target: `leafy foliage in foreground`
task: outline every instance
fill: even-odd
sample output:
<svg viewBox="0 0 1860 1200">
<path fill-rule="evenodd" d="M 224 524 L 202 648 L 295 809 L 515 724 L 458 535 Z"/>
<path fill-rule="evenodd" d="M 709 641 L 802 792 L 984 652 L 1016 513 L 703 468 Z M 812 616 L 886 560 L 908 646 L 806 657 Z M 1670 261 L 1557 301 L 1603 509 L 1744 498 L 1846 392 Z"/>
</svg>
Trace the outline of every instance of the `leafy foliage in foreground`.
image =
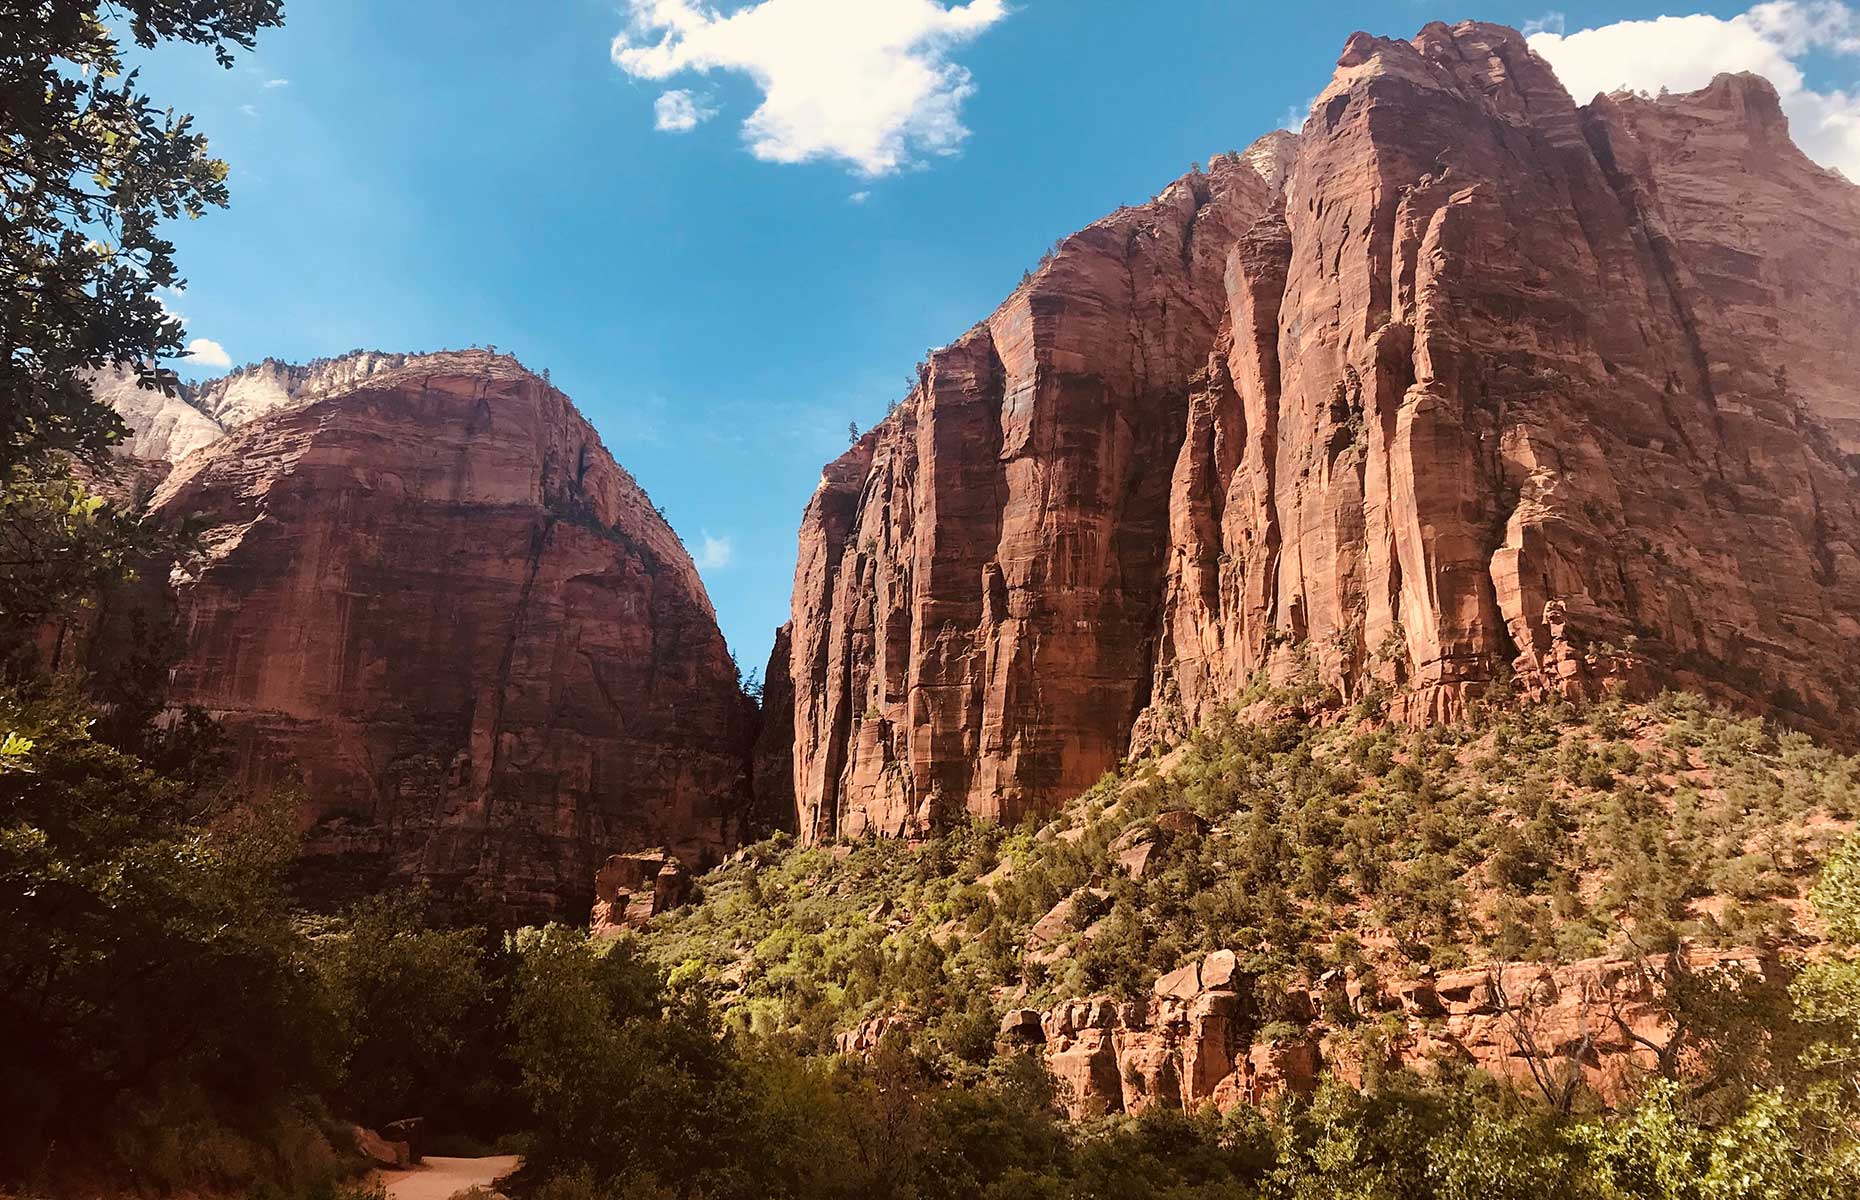
<svg viewBox="0 0 1860 1200">
<path fill-rule="evenodd" d="M 114 25 L 123 18 L 139 46 L 177 40 L 211 47 L 223 65 L 231 66 L 233 47 L 251 48 L 258 30 L 281 24 L 282 0 L 44 0 L 29 4 L 8 3 L 0 13 L 0 255 L 9 285 L 0 294 L 0 319 L 9 351 L 0 366 L 0 477 L 60 452 L 97 462 L 122 433 L 122 420 L 93 398 L 81 372 L 120 364 L 137 371 L 152 385 L 172 390 L 175 378 L 152 364 L 184 353 L 182 322 L 164 309 L 156 290 L 180 284 L 171 243 L 160 233 L 162 222 L 227 204 L 226 164 L 210 156 L 190 117 L 162 110 L 140 89 L 137 72 L 126 70 Z"/>
<path fill-rule="evenodd" d="M 86 1138 L 129 1161 L 155 1163 L 187 1153 L 174 1140 L 180 1131 L 216 1123 L 244 1135 L 242 1146 L 272 1144 L 288 1156 L 317 1138 L 278 1098 L 323 1082 L 329 1047 L 315 980 L 302 956 L 281 882 L 295 846 L 286 811 L 230 805 L 209 782 L 186 775 L 185 765 L 211 757 L 181 734 L 151 740 L 142 759 L 92 738 L 93 712 L 67 696 L 0 693 L 0 727 L 29 747 L 0 772 L 0 993 L 0 1160 L 15 1172 L 33 1167 L 53 1148 Z M 215 1164 L 210 1154 L 191 1158 L 207 1176 L 263 1170 L 258 1163 Z M 179 762 L 171 773 L 152 766 L 171 756 Z"/>
<path fill-rule="evenodd" d="M 122 417 L 92 394 L 88 373 L 111 368 L 133 371 L 143 386 L 173 394 L 179 380 L 159 362 L 184 355 L 184 324 L 162 304 L 161 291 L 183 287 L 163 225 L 227 204 L 227 165 L 211 156 L 191 117 L 160 108 L 141 88 L 137 71 L 126 69 L 119 30 L 146 49 L 167 41 L 207 46 L 228 67 L 235 48 L 252 48 L 259 30 L 281 24 L 282 0 L 37 0 L 0 4 L 0 261 L 7 285 L 0 292 L 0 540 L 0 673 L 20 680 L 35 666 L 29 651 L 38 626 L 126 577 L 139 560 L 179 549 L 180 542 L 143 526 L 133 497 L 111 497 L 119 488 L 73 472 L 74 459 L 88 476 L 114 474 L 108 452 L 127 432 Z"/>
</svg>

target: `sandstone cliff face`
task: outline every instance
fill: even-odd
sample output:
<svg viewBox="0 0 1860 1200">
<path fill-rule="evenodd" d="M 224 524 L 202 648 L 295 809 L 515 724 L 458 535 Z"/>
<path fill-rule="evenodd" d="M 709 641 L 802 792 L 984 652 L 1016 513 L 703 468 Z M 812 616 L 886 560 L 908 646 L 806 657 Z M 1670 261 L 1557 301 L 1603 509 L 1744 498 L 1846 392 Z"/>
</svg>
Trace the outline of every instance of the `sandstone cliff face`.
<svg viewBox="0 0 1860 1200">
<path fill-rule="evenodd" d="M 398 370 L 425 356 L 360 350 L 340 356 L 299 365 L 268 358 L 192 388 L 187 397 L 191 404 L 225 429 L 234 429 L 267 414 L 323 395 L 353 388 L 374 375 Z"/>
<path fill-rule="evenodd" d="M 181 382 L 172 396 L 138 386 L 135 373 L 118 368 L 90 374 L 94 398 L 116 410 L 128 426 L 129 435 L 117 449 L 121 455 L 150 462 L 176 463 L 195 450 L 218 441 L 230 431 L 277 410 L 306 402 L 324 394 L 353 387 L 374 374 L 401 368 L 421 356 L 360 350 L 299 366 L 268 358 L 198 385 Z"/>
<path fill-rule="evenodd" d="M 1179 732 L 1256 670 L 1308 667 L 1348 699 L 1374 678 L 1399 688 L 1398 709 L 1414 717 L 1450 717 L 1500 671 L 1515 671 L 1529 688 L 1573 694 L 1673 680 L 1766 707 L 1778 703 L 1815 724 L 1850 726 L 1859 682 L 1838 651 L 1860 628 L 1860 490 L 1828 434 L 1860 395 L 1860 362 L 1833 330 L 1860 314 L 1857 189 L 1809 164 L 1788 142 L 1774 93 L 1758 79 L 1726 77 L 1692 97 L 1606 100 L 1581 111 L 1510 29 L 1431 25 L 1412 43 L 1354 36 L 1306 126 L 1280 222 L 1252 231 L 1235 253 L 1228 318 L 1177 462 L 1172 510 L 1177 547 L 1157 660 L 1155 725 Z M 1804 256 L 1819 260 L 1787 302 L 1780 282 Z M 1801 205 L 1816 215 L 1801 228 L 1785 215 Z"/>
<path fill-rule="evenodd" d="M 224 436 L 225 428 L 190 402 L 184 385 L 174 396 L 139 386 L 134 372 L 114 370 L 94 373 L 90 378 L 93 397 L 117 411 L 128 428 L 128 435 L 116 449 L 121 456 L 148 461 L 172 463 Z"/>
<path fill-rule="evenodd" d="M 1576 695 L 1678 682 L 1852 737 L 1860 707 L 1860 669 L 1844 649 L 1860 631 L 1860 487 L 1847 456 L 1860 428 L 1860 362 L 1849 332 L 1860 315 L 1860 190 L 1808 162 L 1789 142 L 1773 90 L 1753 77 L 1724 77 L 1696 95 L 1575 102 L 1511 29 L 1431 24 L 1412 43 L 1355 35 L 1297 139 L 1277 136 L 1077 235 L 985 323 L 930 359 L 917 390 L 827 472 L 803 520 L 793 610 L 796 811 L 807 836 L 901 831 L 956 811 L 1011 821 L 1073 795 L 1129 749 L 1180 736 L 1260 673 L 1305 679 L 1345 700 L 1385 684 L 1398 717 L 1450 719 L 1495 678 L 1514 673 L 1528 690 Z"/>
<path fill-rule="evenodd" d="M 179 465 L 153 498 L 157 513 L 204 517 L 204 558 L 175 576 L 183 654 L 172 675 L 169 704 L 202 706 L 227 726 L 246 783 L 284 785 L 300 775 L 310 887 L 330 895 L 414 880 L 490 902 L 511 919 L 586 913 L 591 879 L 610 853 L 659 846 L 695 867 L 714 861 L 741 835 L 755 722 L 691 559 L 633 479 L 616 465 L 568 399 L 506 358 L 473 352 L 373 360 L 315 387 L 296 369 L 260 370 L 266 396 L 287 398 Z M 224 389 L 225 413 L 263 407 L 252 386 Z"/>
<path fill-rule="evenodd" d="M 795 588 L 791 673 L 795 689 L 795 776 L 800 827 L 811 836 L 895 833 L 962 811 L 1008 822 L 1045 809 L 1113 766 L 1146 695 L 1157 598 L 1167 560 L 1167 478 L 1155 469 L 1178 445 L 1189 379 L 1200 367 L 1221 316 L 1225 251 L 1270 203 L 1271 189 L 1258 169 L 1224 158 L 1210 172 L 1175 182 L 1149 205 L 1123 211 L 1073 237 L 987 321 L 929 359 L 909 400 L 828 469 L 804 518 Z"/>
</svg>

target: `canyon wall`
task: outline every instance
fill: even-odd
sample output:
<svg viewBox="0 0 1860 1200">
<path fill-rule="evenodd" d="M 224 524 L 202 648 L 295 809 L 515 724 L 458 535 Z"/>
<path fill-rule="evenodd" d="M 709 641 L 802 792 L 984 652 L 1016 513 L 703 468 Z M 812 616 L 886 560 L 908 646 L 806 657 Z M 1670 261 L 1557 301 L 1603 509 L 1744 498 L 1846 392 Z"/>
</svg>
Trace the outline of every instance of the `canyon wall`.
<svg viewBox="0 0 1860 1200">
<path fill-rule="evenodd" d="M 1497 679 L 1571 697 L 1681 684 L 1848 739 L 1860 730 L 1860 667 L 1845 650 L 1860 631 L 1860 494 L 1852 452 L 1860 441 L 1860 189 L 1809 162 L 1789 140 L 1774 90 L 1754 76 L 1724 76 L 1692 95 L 1600 97 L 1580 108 L 1512 29 L 1432 24 L 1411 42 L 1354 35 L 1299 135 L 1276 134 L 1069 238 L 988 320 L 928 359 L 910 396 L 825 473 L 803 519 L 792 612 L 795 813 L 804 837 L 910 832 L 962 812 L 1009 822 L 1062 804 L 1130 751 L 1176 739 L 1263 674 L 1346 702 L 1377 686 L 1400 719 L 1450 719 Z"/>
<path fill-rule="evenodd" d="M 1188 386 L 1221 319 L 1226 249 L 1271 203 L 1270 181 L 1254 166 L 1229 156 L 1170 187 L 1148 205 L 1124 211 L 1071 237 L 990 319 L 929 359 L 910 398 L 827 470 L 804 518 L 795 586 L 790 676 L 795 690 L 794 772 L 800 825 L 809 836 L 898 833 L 964 810 L 1011 823 L 1114 766 L 1127 731 L 1145 701 L 1157 594 L 1168 564 L 1167 477 L 1154 469 L 1178 444 Z"/>
<path fill-rule="evenodd" d="M 168 704 L 204 708 L 226 727 L 243 783 L 294 789 L 301 797 L 306 887 L 314 898 L 349 898 L 394 883 L 426 883 L 442 896 L 486 903 L 511 921 L 585 914 L 595 872 L 612 853 L 662 847 L 695 869 L 715 861 L 743 835 L 756 724 L 693 562 L 671 529 L 565 396 L 505 357 L 466 352 L 413 357 L 368 355 L 300 368 L 268 363 L 206 390 L 204 412 L 231 429 L 179 461 L 152 500 L 156 514 L 203 520 L 202 556 L 176 571 L 173 590 L 182 652 L 169 683 Z"/>
</svg>

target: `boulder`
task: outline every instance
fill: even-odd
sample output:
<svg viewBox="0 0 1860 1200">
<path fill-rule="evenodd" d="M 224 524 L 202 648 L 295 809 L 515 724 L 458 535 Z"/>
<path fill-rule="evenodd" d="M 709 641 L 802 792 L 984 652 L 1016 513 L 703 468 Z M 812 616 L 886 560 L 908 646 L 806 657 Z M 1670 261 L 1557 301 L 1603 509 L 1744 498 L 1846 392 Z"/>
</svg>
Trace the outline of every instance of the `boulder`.
<svg viewBox="0 0 1860 1200">
<path fill-rule="evenodd" d="M 1026 1008 L 1010 1009 L 1004 1016 L 1000 1025 L 998 1035 L 1001 1040 L 1018 1044 L 1040 1043 L 1047 1039 L 1042 1026 L 1042 1014 L 1037 1010 Z"/>
<path fill-rule="evenodd" d="M 377 1132 L 358 1125 L 350 1127 L 350 1134 L 355 1151 L 372 1166 L 393 1169 L 407 1169 L 415 1163 L 409 1144 L 403 1141 L 390 1141 Z"/>
<path fill-rule="evenodd" d="M 595 901 L 590 919 L 591 933 L 612 937 L 627 929 L 643 929 L 652 917 L 680 906 L 690 896 L 691 882 L 689 873 L 681 861 L 661 848 L 611 855 L 596 874 L 594 883 Z"/>
</svg>

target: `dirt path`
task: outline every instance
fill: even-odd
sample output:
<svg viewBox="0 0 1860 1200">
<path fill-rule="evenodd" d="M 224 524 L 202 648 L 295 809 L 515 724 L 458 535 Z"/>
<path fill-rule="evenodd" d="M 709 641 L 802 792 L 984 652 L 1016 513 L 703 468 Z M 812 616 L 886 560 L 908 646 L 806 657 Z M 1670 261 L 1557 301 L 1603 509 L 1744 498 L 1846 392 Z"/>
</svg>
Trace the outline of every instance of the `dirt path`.
<svg viewBox="0 0 1860 1200">
<path fill-rule="evenodd" d="M 389 1200 L 448 1200 L 456 1194 L 477 1186 L 491 1188 L 495 1179 L 514 1170 L 520 1161 L 516 1155 L 473 1158 L 427 1157 L 422 1166 L 405 1171 L 385 1171 L 381 1174 Z"/>
</svg>

